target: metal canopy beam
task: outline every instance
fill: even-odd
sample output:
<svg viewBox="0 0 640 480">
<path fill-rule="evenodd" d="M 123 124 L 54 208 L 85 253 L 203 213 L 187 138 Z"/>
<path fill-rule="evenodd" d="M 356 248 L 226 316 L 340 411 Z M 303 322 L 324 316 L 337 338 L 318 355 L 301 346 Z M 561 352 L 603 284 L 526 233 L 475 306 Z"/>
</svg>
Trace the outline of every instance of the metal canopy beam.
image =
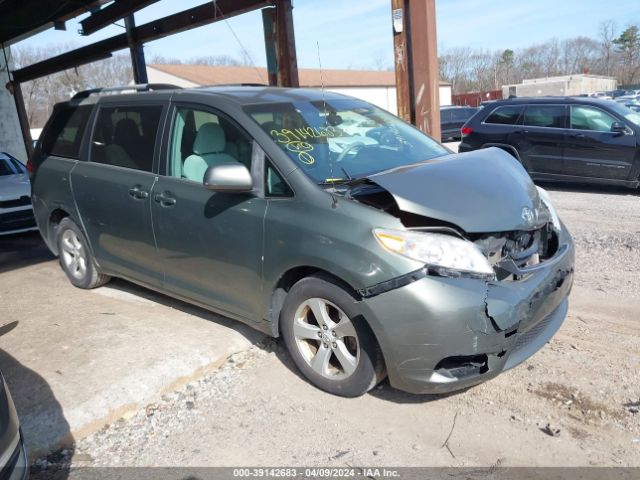
<svg viewBox="0 0 640 480">
<path fill-rule="evenodd" d="M 134 35 L 135 25 L 134 14 L 130 14 L 125 19 L 125 26 L 127 33 L 131 59 L 134 83 L 139 84 L 144 84 L 148 83 L 148 79 L 146 67 L 146 62 L 144 54 L 143 45 L 139 42 L 137 40 Z"/>
<path fill-rule="evenodd" d="M 216 4 L 210 2 L 145 24 L 134 28 L 131 32 L 138 43 L 151 41 L 238 15 L 272 5 L 271 0 L 217 0 Z M 66 66 L 75 63 L 89 63 L 84 59 L 98 57 L 129 47 L 129 41 L 127 33 L 123 33 L 81 48 L 56 56 L 13 72 L 14 81 L 24 82 L 72 67 Z"/>
<path fill-rule="evenodd" d="M 20 0 L 5 0 L 0 2 L 0 42 L 6 46 L 40 31 L 43 26 L 50 27 L 54 21 L 64 21 L 82 14 L 107 2 L 109 0 L 77 0 L 73 1 L 41 0 L 36 1 Z"/>
<path fill-rule="evenodd" d="M 116 0 L 115 2 L 94 13 L 80 22 L 82 28 L 81 35 L 89 35 L 109 25 L 118 20 L 126 17 L 141 9 L 159 1 L 157 0 Z"/>
<path fill-rule="evenodd" d="M 426 133 L 439 141 L 441 136 L 440 125 L 439 78 L 436 33 L 436 19 L 435 0 L 392 0 L 392 14 L 397 92 L 398 113 L 401 118 L 412 123 Z"/>
</svg>

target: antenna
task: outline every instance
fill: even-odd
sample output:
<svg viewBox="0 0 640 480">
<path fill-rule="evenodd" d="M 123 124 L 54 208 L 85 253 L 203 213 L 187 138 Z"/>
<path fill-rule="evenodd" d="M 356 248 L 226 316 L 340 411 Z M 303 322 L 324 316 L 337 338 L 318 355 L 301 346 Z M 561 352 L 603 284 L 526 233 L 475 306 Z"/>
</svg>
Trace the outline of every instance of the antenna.
<svg viewBox="0 0 640 480">
<path fill-rule="evenodd" d="M 325 94 L 323 74 L 320 51 L 319 41 L 317 41 L 317 48 L 319 68 L 321 86 L 322 98 L 325 122 L 325 128 L 328 132 L 328 115 L 326 103 L 325 98 Z M 330 171 L 330 178 L 333 179 L 333 163 L 331 160 L 331 153 L 329 143 L 329 138 L 327 135 L 327 143 L 328 153 L 327 158 L 329 163 Z M 338 202 L 335 193 L 336 193 L 335 182 L 332 182 L 331 190 L 332 200 L 332 208 L 336 208 Z"/>
</svg>

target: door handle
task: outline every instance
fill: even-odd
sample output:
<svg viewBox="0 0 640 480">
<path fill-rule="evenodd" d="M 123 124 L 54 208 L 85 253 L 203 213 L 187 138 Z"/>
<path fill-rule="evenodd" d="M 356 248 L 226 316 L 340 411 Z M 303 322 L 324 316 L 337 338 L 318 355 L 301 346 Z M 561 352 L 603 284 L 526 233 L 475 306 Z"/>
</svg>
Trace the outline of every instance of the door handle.
<svg viewBox="0 0 640 480">
<path fill-rule="evenodd" d="M 570 138 L 583 139 L 587 137 L 583 134 L 570 134 L 569 136 Z"/>
<path fill-rule="evenodd" d="M 527 130 L 517 130 L 512 133 L 517 134 L 523 134 L 525 135 L 529 133 L 529 131 Z"/>
<path fill-rule="evenodd" d="M 176 200 L 170 193 L 165 191 L 154 196 L 154 200 L 162 206 L 164 207 L 168 207 L 172 206 L 176 204 Z"/>
<path fill-rule="evenodd" d="M 141 185 L 135 185 L 128 190 L 129 194 L 132 198 L 137 199 L 145 199 L 150 195 L 147 191 L 143 189 Z"/>
</svg>

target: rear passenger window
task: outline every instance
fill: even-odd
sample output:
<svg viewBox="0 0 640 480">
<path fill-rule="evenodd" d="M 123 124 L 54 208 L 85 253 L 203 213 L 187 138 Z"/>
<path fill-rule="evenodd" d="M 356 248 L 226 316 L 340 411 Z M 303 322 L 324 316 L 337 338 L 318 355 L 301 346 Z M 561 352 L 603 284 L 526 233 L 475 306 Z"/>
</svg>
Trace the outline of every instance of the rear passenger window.
<svg viewBox="0 0 640 480">
<path fill-rule="evenodd" d="M 129 107 L 100 107 L 93 133 L 90 160 L 93 162 L 151 172 L 153 166 L 154 148 L 163 106 L 131 106 Z"/>
<path fill-rule="evenodd" d="M 523 121 L 523 125 L 556 128 L 565 128 L 565 107 L 561 105 L 528 105 L 525 110 Z"/>
<path fill-rule="evenodd" d="M 503 106 L 496 109 L 490 114 L 484 122 L 485 123 L 495 124 L 512 125 L 516 124 L 522 110 L 522 106 Z"/>
<path fill-rule="evenodd" d="M 51 122 L 44 134 L 42 145 L 43 151 L 48 154 L 67 158 L 78 159 L 80 147 L 86 125 L 93 106 L 91 105 L 71 107 L 69 106 L 58 107 L 55 112 Z"/>
</svg>

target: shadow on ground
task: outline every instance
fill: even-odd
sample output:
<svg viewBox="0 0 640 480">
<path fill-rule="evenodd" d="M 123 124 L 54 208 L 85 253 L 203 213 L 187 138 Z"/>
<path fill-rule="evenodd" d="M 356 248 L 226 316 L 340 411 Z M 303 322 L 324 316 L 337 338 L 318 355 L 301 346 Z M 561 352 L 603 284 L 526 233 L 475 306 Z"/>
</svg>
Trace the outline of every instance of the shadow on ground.
<svg viewBox="0 0 640 480">
<path fill-rule="evenodd" d="M 62 408 L 47 381 L 36 372 L 26 367 L 11 355 L 0 349 L 0 368 L 8 386 L 21 422 L 21 427 L 26 444 L 31 447 L 27 453 L 31 459 L 39 455 L 39 440 L 32 428 L 37 425 L 41 433 L 44 427 L 49 438 L 55 438 L 57 443 L 66 445 L 63 455 L 61 450 L 48 457 L 51 463 L 57 463 L 61 460 L 68 464 L 74 453 L 73 438 Z M 47 477 L 55 473 L 55 478 L 62 480 L 67 478 L 66 469 L 46 470 L 33 466 L 31 478 L 43 478 L 38 475 L 46 473 Z M 3 343 L 11 342 L 11 332 L 20 326 L 18 321 L 0 327 L 0 335 Z"/>
<path fill-rule="evenodd" d="M 0 274 L 2 273 L 51 260 L 55 258 L 45 245 L 39 233 L 40 232 L 28 232 L 28 233 L 0 236 Z"/>
</svg>

